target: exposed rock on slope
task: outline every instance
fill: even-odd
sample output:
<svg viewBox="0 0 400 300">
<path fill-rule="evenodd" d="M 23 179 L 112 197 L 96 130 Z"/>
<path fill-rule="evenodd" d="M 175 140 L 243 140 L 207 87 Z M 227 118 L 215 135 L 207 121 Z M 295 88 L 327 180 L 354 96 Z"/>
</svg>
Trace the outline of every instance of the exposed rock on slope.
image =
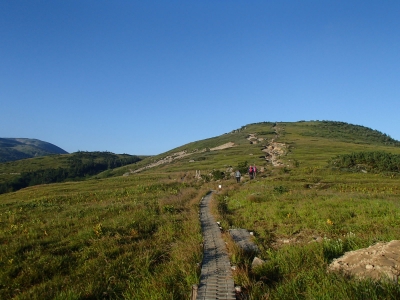
<svg viewBox="0 0 400 300">
<path fill-rule="evenodd" d="M 247 140 L 252 144 L 258 144 L 258 143 L 263 141 L 265 139 L 263 138 L 259 138 L 255 135 L 257 134 L 249 134 L 249 137 L 248 135 Z"/>
<path fill-rule="evenodd" d="M 271 142 L 261 151 L 265 152 L 266 157 L 266 161 L 267 160 L 271 162 L 273 166 L 282 166 L 283 164 L 281 160 L 280 161 L 280 157 L 286 154 L 287 148 L 285 144 L 283 143 Z"/>
<path fill-rule="evenodd" d="M 280 132 L 284 129 L 276 125 L 273 127 L 276 135 L 266 146 L 264 146 L 262 150 L 265 154 L 265 159 L 270 162 L 273 166 L 277 167 L 282 166 L 284 165 L 280 158 L 281 157 L 287 154 L 287 145 L 283 143 L 279 143 L 274 141 L 280 136 Z M 252 144 L 257 144 L 267 139 L 257 137 L 257 134 L 253 133 L 248 135 L 247 140 Z"/>
<path fill-rule="evenodd" d="M 221 150 L 229 148 L 234 147 L 235 144 L 233 142 L 229 142 L 227 143 L 226 143 L 222 145 L 212 148 L 210 148 L 210 151 Z"/>
<path fill-rule="evenodd" d="M 161 159 L 145 166 L 136 170 L 130 170 L 130 172 L 124 174 L 124 176 L 128 176 L 130 174 L 138 173 L 145 170 L 168 163 L 170 163 L 175 160 L 178 159 L 180 159 L 190 155 L 194 153 L 187 153 L 187 151 L 179 151 L 181 152 L 176 152 Z"/>
</svg>

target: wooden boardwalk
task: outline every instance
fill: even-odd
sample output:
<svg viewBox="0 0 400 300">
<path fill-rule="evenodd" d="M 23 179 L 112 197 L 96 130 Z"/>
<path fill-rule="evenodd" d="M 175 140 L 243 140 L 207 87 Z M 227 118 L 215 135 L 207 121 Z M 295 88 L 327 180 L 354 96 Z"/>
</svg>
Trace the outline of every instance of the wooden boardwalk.
<svg viewBox="0 0 400 300">
<path fill-rule="evenodd" d="M 209 192 L 202 200 L 200 206 L 200 219 L 203 233 L 204 247 L 203 259 L 202 264 L 200 281 L 196 300 L 213 300 L 217 299 L 236 300 L 234 284 L 231 267 L 228 256 L 225 243 L 222 238 L 219 227 L 211 213 L 209 204 L 212 198 L 212 192 Z"/>
</svg>

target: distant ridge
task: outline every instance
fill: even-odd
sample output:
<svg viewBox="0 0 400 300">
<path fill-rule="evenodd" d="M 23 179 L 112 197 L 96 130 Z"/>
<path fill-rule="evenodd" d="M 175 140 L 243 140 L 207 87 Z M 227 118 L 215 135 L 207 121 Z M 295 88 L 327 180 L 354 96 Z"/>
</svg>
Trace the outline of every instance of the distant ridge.
<svg viewBox="0 0 400 300">
<path fill-rule="evenodd" d="M 68 152 L 53 144 L 36 139 L 22 138 L 0 138 L 0 163 L 35 157 L 44 156 L 55 154 L 68 154 Z"/>
</svg>

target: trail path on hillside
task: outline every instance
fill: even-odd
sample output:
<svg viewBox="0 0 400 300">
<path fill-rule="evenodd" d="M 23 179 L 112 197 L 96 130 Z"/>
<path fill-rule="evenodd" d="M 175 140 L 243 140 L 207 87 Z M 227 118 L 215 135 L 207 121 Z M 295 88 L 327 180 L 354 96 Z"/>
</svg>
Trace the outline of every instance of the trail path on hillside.
<svg viewBox="0 0 400 300">
<path fill-rule="evenodd" d="M 200 219 L 203 233 L 204 245 L 204 249 L 200 281 L 197 297 L 198 300 L 210 300 L 221 299 L 234 300 L 236 299 L 232 272 L 225 244 L 220 231 L 219 227 L 211 213 L 210 204 L 212 197 L 212 191 L 202 199 L 200 206 Z"/>
<path fill-rule="evenodd" d="M 149 164 L 145 166 L 135 170 L 131 170 L 128 172 L 123 175 L 128 177 L 131 173 L 132 174 L 138 173 L 143 171 L 149 169 L 175 161 L 189 156 L 194 154 L 203 153 L 207 151 L 206 147 L 205 149 L 199 150 L 195 149 L 195 150 L 191 152 L 187 152 L 186 150 L 173 153 L 167 156 Z M 229 142 L 213 148 L 208 149 L 211 151 L 223 150 L 228 148 L 235 147 L 235 143 L 231 142 Z"/>
</svg>

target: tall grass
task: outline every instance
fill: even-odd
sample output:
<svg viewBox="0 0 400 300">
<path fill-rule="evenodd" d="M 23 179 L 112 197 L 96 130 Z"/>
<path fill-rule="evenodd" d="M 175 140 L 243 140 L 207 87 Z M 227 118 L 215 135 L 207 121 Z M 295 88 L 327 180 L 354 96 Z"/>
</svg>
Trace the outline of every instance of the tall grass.
<svg viewBox="0 0 400 300">
<path fill-rule="evenodd" d="M 154 175 L 51 185 L 29 188 L 18 192 L 0 196 L 0 255 L 0 299 L 16 298 L 21 299 L 186 299 L 190 292 L 191 285 L 198 282 L 199 273 L 198 264 L 201 259 L 201 231 L 197 217 L 198 203 L 205 192 L 193 182 L 182 182 L 166 175 Z"/>
<path fill-rule="evenodd" d="M 316 169 L 311 174 L 307 171 L 298 171 L 292 176 L 286 174 L 249 181 L 238 188 L 227 190 L 216 197 L 219 209 L 219 217 L 227 228 L 245 228 L 255 233 L 255 241 L 261 250 L 258 255 L 267 262 L 255 270 L 251 269 L 251 258 L 245 256 L 236 248 L 231 248 L 231 257 L 238 265 L 235 277 L 235 283 L 242 285 L 249 299 L 396 299 L 400 297 L 400 286 L 396 285 L 344 277 L 340 275 L 327 273 L 327 266 L 334 259 L 349 251 L 367 247 L 379 241 L 388 241 L 400 238 L 400 203 L 398 199 L 400 192 L 398 179 L 374 174 L 349 174 Z"/>
</svg>

